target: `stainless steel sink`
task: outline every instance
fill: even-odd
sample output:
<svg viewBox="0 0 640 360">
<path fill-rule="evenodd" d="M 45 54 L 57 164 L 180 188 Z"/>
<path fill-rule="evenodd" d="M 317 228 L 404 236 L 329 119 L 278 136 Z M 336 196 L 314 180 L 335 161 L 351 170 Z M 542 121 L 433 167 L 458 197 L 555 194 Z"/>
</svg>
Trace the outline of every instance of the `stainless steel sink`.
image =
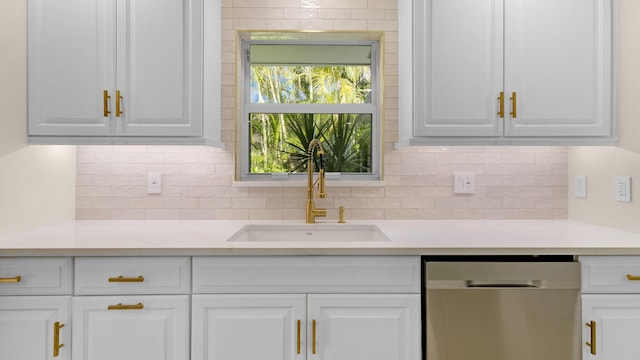
<svg viewBox="0 0 640 360">
<path fill-rule="evenodd" d="M 244 226 L 227 241 L 238 242 L 370 242 L 389 241 L 389 239 L 376 225 L 364 224 L 256 224 Z"/>
</svg>

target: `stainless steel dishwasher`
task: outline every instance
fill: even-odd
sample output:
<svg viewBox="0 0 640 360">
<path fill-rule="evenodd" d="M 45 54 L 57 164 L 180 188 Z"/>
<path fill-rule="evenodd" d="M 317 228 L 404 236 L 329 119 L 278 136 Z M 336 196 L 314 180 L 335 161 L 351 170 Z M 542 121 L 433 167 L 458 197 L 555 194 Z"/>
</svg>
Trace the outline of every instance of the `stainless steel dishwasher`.
<svg viewBox="0 0 640 360">
<path fill-rule="evenodd" d="M 527 261 L 441 261 L 437 259 L 425 259 L 425 289 L 424 298 L 425 306 L 426 360 L 580 360 L 580 263 L 556 258 L 541 261 L 536 257 L 526 257 Z"/>
</svg>

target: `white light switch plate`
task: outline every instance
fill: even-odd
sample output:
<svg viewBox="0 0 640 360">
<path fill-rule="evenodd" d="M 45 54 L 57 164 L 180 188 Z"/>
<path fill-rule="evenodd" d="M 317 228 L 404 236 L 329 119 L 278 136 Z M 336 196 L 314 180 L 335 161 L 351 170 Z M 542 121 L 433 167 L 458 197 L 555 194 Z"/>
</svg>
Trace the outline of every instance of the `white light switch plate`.
<svg viewBox="0 0 640 360">
<path fill-rule="evenodd" d="M 161 193 L 161 173 L 159 172 L 149 172 L 148 174 L 147 193 L 152 194 L 156 194 Z"/>
<path fill-rule="evenodd" d="M 459 194 L 470 194 L 475 193 L 475 173 L 464 172 L 454 173 L 454 193 Z"/>
</svg>

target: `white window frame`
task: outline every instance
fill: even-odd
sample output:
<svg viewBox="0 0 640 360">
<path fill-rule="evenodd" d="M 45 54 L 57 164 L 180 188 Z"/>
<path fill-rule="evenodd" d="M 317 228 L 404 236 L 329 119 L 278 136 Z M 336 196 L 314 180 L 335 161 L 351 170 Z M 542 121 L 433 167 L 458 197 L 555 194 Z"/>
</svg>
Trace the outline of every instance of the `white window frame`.
<svg viewBox="0 0 640 360">
<path fill-rule="evenodd" d="M 371 168 L 371 173 L 326 173 L 327 182 L 382 181 L 382 109 L 381 105 L 382 93 L 382 70 L 380 54 L 381 35 L 367 33 L 365 37 L 361 33 L 347 34 L 341 33 L 340 40 L 329 40 L 325 39 L 329 33 L 306 33 L 304 39 L 286 40 L 278 40 L 279 35 L 273 35 L 274 39 L 252 39 L 252 33 L 240 33 L 238 81 L 239 89 L 237 132 L 236 151 L 236 181 L 265 181 L 292 182 L 306 180 L 307 173 L 272 173 L 260 174 L 250 173 L 249 114 L 255 113 L 372 113 Z M 251 44 L 298 44 L 330 45 L 371 45 L 371 102 L 366 104 L 256 104 L 250 102 L 250 60 L 249 56 Z M 288 33 L 277 33 L 281 35 Z"/>
</svg>

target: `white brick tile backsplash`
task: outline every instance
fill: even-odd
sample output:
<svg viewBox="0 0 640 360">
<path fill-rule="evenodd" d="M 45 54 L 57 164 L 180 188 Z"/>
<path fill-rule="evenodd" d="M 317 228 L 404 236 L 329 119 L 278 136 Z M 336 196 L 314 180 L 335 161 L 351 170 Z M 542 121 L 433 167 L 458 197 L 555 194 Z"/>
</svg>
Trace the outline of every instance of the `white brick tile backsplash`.
<svg viewBox="0 0 640 360">
<path fill-rule="evenodd" d="M 227 150 L 198 146 L 77 146 L 76 219 L 177 219 L 304 220 L 306 187 L 234 187 L 234 164 L 236 101 L 236 30 L 319 30 L 372 31 L 384 34 L 384 186 L 362 187 L 327 187 L 327 199 L 318 200 L 319 206 L 328 206 L 328 220 L 337 219 L 337 207 L 345 206 L 347 220 L 414 219 L 563 219 L 568 217 L 567 147 L 521 146 L 430 146 L 395 148 L 394 143 L 398 137 L 398 65 L 397 0 L 222 0 L 222 89 L 221 129 Z M 472 172 L 476 174 L 476 193 L 467 195 L 453 194 L 453 176 L 454 172 Z M 146 194 L 146 176 L 151 171 L 162 172 L 162 194 Z"/>
</svg>

